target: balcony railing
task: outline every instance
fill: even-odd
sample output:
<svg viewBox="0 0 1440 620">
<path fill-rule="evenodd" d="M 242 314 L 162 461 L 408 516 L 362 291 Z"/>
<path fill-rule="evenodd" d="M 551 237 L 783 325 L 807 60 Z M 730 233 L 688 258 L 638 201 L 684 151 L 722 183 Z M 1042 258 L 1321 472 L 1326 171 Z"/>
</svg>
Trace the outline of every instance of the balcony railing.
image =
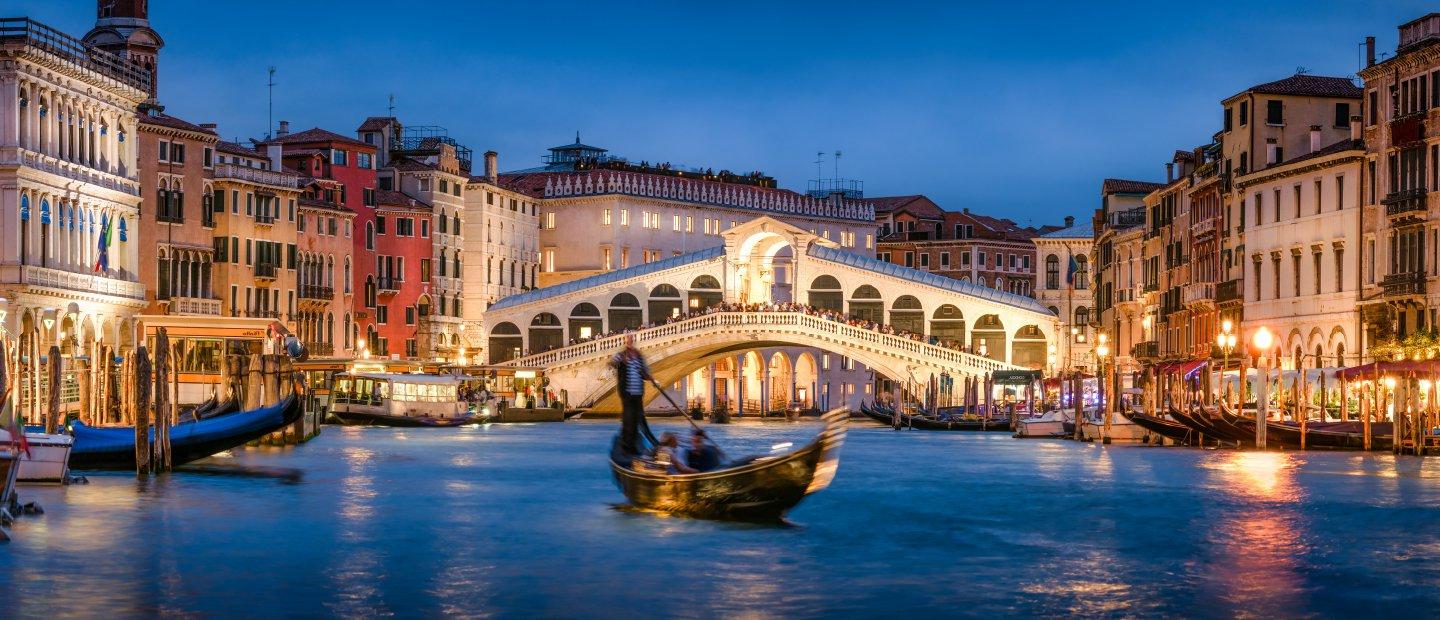
<svg viewBox="0 0 1440 620">
<path fill-rule="evenodd" d="M 1133 303 L 1137 303 L 1142 299 L 1144 294 L 1141 290 L 1131 287 L 1117 289 L 1117 304 Z"/>
<path fill-rule="evenodd" d="M 253 268 L 253 274 L 255 278 L 276 279 L 279 265 L 270 263 L 256 263 Z"/>
<path fill-rule="evenodd" d="M 217 179 L 233 179 L 274 186 L 293 189 L 298 188 L 298 175 L 256 168 L 230 163 L 215 163 L 213 170 L 213 176 Z"/>
<path fill-rule="evenodd" d="M 276 216 L 272 214 L 263 214 L 257 213 L 254 217 L 256 224 L 269 226 L 274 224 L 276 220 Z"/>
<path fill-rule="evenodd" d="M 1217 227 L 1215 218 L 1204 218 L 1194 223 L 1191 227 L 1192 235 L 1196 237 L 1201 237 L 1215 232 Z"/>
<path fill-rule="evenodd" d="M 1416 272 L 1388 274 L 1383 280 L 1382 284 L 1385 296 L 1407 296 L 1425 294 L 1425 277 L 1423 273 Z"/>
<path fill-rule="evenodd" d="M 1158 342 L 1153 340 L 1136 343 L 1132 349 L 1132 356 L 1136 358 L 1145 359 L 1151 359 L 1158 358 L 1159 354 Z"/>
<path fill-rule="evenodd" d="M 207 298 L 179 297 L 170 297 L 168 314 L 175 315 L 208 316 L 219 316 L 221 312 L 221 303 L 219 299 Z"/>
<path fill-rule="evenodd" d="M 1215 303 L 1215 283 L 1202 282 L 1200 283 L 1190 283 L 1183 286 L 1181 294 L 1182 302 L 1186 307 L 1212 305 Z"/>
<path fill-rule="evenodd" d="M 333 356 L 334 352 L 334 348 L 333 343 L 315 342 L 303 342 L 304 345 L 309 355 L 318 356 Z"/>
<path fill-rule="evenodd" d="M 1218 284 L 1215 291 L 1215 299 L 1217 303 L 1223 303 L 1233 301 L 1243 301 L 1241 294 L 1240 280 L 1236 279 L 1232 279 Z"/>
<path fill-rule="evenodd" d="M 0 43 L 19 42 L 50 54 L 65 63 L 90 71 L 94 71 L 142 91 L 149 91 L 153 80 L 152 73 L 118 56 L 87 45 L 81 40 L 27 18 L 0 18 Z"/>
<path fill-rule="evenodd" d="M 315 300 L 328 302 L 332 300 L 334 295 L 334 287 L 313 285 L 302 285 L 299 290 L 299 297 L 302 299 Z"/>
<path fill-rule="evenodd" d="M 101 294 L 140 300 L 146 299 L 143 284 L 136 282 L 87 273 L 78 273 L 64 270 L 31 265 L 17 267 L 20 271 L 20 281 L 29 285 L 61 289 L 90 294 Z M 10 274 L 9 269 L 0 269 L 0 282 L 12 282 Z"/>
<path fill-rule="evenodd" d="M 382 277 L 377 280 L 377 291 L 381 294 L 391 294 L 398 293 L 402 282 L 398 279 L 387 277 Z"/>
<path fill-rule="evenodd" d="M 1149 293 L 1158 291 L 1158 283 L 1154 282 L 1148 282 L 1144 283 L 1142 289 L 1143 293 Z"/>
<path fill-rule="evenodd" d="M 260 309 L 232 309 L 230 315 L 234 317 L 265 318 L 272 319 L 280 319 L 280 312 L 276 310 Z"/>
<path fill-rule="evenodd" d="M 1417 212 L 1423 212 L 1427 210 L 1426 199 L 1426 188 L 1420 187 L 1390 193 L 1381 201 L 1386 207 L 1386 215 L 1392 217 L 1405 215 Z"/>
</svg>

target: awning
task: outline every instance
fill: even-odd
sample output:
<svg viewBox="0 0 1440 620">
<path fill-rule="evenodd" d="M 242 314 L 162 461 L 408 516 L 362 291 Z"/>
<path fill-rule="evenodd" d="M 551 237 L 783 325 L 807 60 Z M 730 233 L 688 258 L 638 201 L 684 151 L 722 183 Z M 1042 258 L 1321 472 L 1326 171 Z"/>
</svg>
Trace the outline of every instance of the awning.
<svg viewBox="0 0 1440 620">
<path fill-rule="evenodd" d="M 1160 375 L 1173 374 L 1179 374 L 1188 379 L 1196 370 L 1207 365 L 1210 361 L 1204 358 L 1200 360 L 1194 360 L 1178 362 L 1172 362 L 1156 365 L 1156 373 Z"/>
<path fill-rule="evenodd" d="M 1407 376 L 1413 374 L 1419 377 L 1440 375 L 1440 360 L 1424 360 L 1420 361 L 1406 360 L 1399 361 L 1384 361 L 1341 369 L 1336 374 L 1338 378 L 1349 380 L 1362 380 L 1387 376 Z"/>
<path fill-rule="evenodd" d="M 1037 370 L 996 370 L 991 373 L 992 382 L 996 385 L 1026 385 L 1041 378 L 1041 372 Z"/>
</svg>

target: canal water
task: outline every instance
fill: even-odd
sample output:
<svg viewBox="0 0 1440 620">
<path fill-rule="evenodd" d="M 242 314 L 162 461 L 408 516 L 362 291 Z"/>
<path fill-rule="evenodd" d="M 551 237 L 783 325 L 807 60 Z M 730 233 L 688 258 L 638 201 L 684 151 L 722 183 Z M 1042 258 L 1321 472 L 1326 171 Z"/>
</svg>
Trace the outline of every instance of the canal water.
<svg viewBox="0 0 1440 620">
<path fill-rule="evenodd" d="M 250 616 L 794 617 L 891 615 L 1354 616 L 1408 610 L 1428 616 L 1440 598 L 1440 461 L 1350 454 L 1290 454 L 1088 445 L 1060 441 L 1014 440 L 1002 434 L 898 432 L 858 421 L 850 430 L 835 483 L 794 510 L 789 527 L 710 522 L 619 510 L 604 456 L 615 422 L 406 430 L 327 427 L 319 439 L 298 448 L 241 450 L 205 468 L 139 483 L 131 475 L 91 474 L 89 485 L 22 490 L 48 512 L 16 523 L 13 541 L 0 547 L 0 617 Z M 807 438 L 817 423 L 716 426 L 715 436 L 734 453 Z"/>
</svg>

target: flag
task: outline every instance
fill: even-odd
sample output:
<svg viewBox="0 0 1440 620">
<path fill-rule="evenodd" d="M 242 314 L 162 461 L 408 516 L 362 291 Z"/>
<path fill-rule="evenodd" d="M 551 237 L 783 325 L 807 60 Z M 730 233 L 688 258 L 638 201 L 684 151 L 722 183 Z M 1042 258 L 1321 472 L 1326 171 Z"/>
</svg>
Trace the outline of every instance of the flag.
<svg viewBox="0 0 1440 620">
<path fill-rule="evenodd" d="M 1073 284 L 1074 280 L 1074 274 L 1078 271 L 1079 267 L 1076 257 L 1073 254 L 1069 259 L 1067 267 L 1066 280 L 1066 284 Z"/>
<path fill-rule="evenodd" d="M 103 272 L 108 271 L 108 248 L 111 244 L 112 232 L 112 224 L 108 216 L 102 216 L 102 221 L 98 244 L 98 255 L 96 263 L 93 270 L 97 272 Z"/>
</svg>

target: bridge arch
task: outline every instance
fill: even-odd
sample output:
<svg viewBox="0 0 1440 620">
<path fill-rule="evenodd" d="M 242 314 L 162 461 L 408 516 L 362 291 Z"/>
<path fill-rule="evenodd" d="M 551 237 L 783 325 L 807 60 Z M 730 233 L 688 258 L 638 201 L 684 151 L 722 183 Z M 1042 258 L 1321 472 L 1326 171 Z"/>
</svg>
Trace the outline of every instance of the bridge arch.
<svg viewBox="0 0 1440 620">
<path fill-rule="evenodd" d="M 705 274 L 696 277 L 692 280 L 689 289 L 688 305 L 692 309 L 699 309 L 711 307 L 720 304 L 724 298 L 724 293 L 718 279 L 711 275 Z"/>
<path fill-rule="evenodd" d="M 917 297 L 907 294 L 895 298 L 891 305 L 889 324 L 897 331 L 901 331 L 922 334 L 926 333 L 925 326 L 925 316 L 923 307 Z"/>
<path fill-rule="evenodd" d="M 531 320 L 528 332 L 528 350 L 529 354 L 541 353 L 558 348 L 564 345 L 564 333 L 563 326 L 560 320 L 554 313 L 543 312 L 535 315 Z"/>
<path fill-rule="evenodd" d="M 609 328 L 611 332 L 630 330 L 638 328 L 643 322 L 642 311 L 638 300 L 634 294 L 623 292 L 613 296 L 610 301 L 608 311 Z"/>
<path fill-rule="evenodd" d="M 936 309 L 932 316 L 929 333 L 942 342 L 952 342 L 961 343 L 965 342 L 965 322 L 963 313 L 956 305 L 946 303 Z"/>
<path fill-rule="evenodd" d="M 870 284 L 865 284 L 856 288 L 851 295 L 848 314 L 860 319 L 880 323 L 884 323 L 884 302 L 879 290 Z"/>
<path fill-rule="evenodd" d="M 651 288 L 647 302 L 649 320 L 653 323 L 658 323 L 670 318 L 680 316 L 683 304 L 679 290 L 674 285 L 663 283 Z"/>
<path fill-rule="evenodd" d="M 972 339 L 972 352 L 982 356 L 1001 361 L 1007 361 L 1007 338 L 1004 324 L 997 314 L 987 314 L 980 317 L 971 329 Z"/>
<path fill-rule="evenodd" d="M 1015 333 L 1012 342 L 1012 348 L 1010 362 L 1018 366 L 1033 369 L 1044 369 L 1048 352 L 1048 345 L 1045 336 L 1038 326 L 1033 324 L 1020 327 Z"/>
<path fill-rule="evenodd" d="M 810 306 L 838 312 L 844 312 L 844 296 L 843 289 L 838 279 L 828 274 L 823 274 L 812 279 L 807 292 L 807 302 Z"/>
<path fill-rule="evenodd" d="M 571 310 L 569 317 L 569 326 L 568 335 L 570 340 L 575 342 L 587 340 L 604 333 L 603 318 L 599 310 L 594 304 L 587 302 L 582 302 L 575 305 Z"/>
<path fill-rule="evenodd" d="M 523 349 L 523 339 L 520 329 L 512 322 L 503 322 L 492 327 L 488 345 L 490 363 L 500 363 L 519 357 Z"/>
</svg>

